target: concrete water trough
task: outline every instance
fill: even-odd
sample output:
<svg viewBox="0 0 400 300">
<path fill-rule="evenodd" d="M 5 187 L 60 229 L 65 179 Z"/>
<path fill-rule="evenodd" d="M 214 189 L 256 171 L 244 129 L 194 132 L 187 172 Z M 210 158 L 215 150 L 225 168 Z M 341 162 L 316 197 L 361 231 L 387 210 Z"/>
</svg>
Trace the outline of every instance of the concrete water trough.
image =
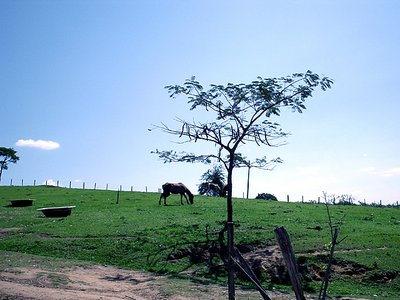
<svg viewBox="0 0 400 300">
<path fill-rule="evenodd" d="M 74 208 L 77 206 L 65 206 L 61 207 L 55 207 L 41 208 L 37 210 L 41 211 L 47 217 L 66 217 L 70 215 L 71 215 L 72 208 Z"/>
<path fill-rule="evenodd" d="M 11 201 L 11 206 L 14 207 L 23 207 L 32 206 L 33 202 L 33 199 L 14 199 L 9 201 Z"/>
</svg>

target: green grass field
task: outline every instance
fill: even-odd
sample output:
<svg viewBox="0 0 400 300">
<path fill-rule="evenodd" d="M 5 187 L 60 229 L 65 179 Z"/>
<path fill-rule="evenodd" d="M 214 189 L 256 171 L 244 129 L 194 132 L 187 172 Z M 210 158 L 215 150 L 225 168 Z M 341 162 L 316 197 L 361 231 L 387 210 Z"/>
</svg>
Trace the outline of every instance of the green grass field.
<svg viewBox="0 0 400 300">
<path fill-rule="evenodd" d="M 194 205 L 180 205 L 179 196 L 173 195 L 168 198 L 168 206 L 158 205 L 159 193 L 121 192 L 116 205 L 117 192 L 111 191 L 71 189 L 41 186 L 33 187 L 9 187 L 1 186 L 0 194 L 0 251 L 9 251 L 118 266 L 123 268 L 173 274 L 190 269 L 198 270 L 191 276 L 206 277 L 222 282 L 226 279 L 224 273 L 211 273 L 205 260 L 184 254 L 195 246 L 202 247 L 213 244 L 226 219 L 226 199 L 196 196 Z M 351 269 L 349 275 L 334 274 L 328 291 L 331 296 L 350 295 L 374 299 L 397 299 L 400 294 L 400 209 L 395 208 L 341 205 L 329 206 L 334 223 L 343 219 L 339 239 L 346 237 L 336 248 L 335 264 Z M 276 244 L 274 230 L 278 226 L 284 226 L 290 235 L 296 255 L 311 265 L 323 265 L 326 247 L 330 240 L 330 230 L 325 205 L 234 199 L 235 245 L 251 245 L 255 248 L 261 248 Z M 37 208 L 76 205 L 70 217 L 63 218 L 45 218 Z M 35 199 L 32 207 L 9 207 L 10 199 Z M 308 283 L 309 288 L 318 291 L 320 282 L 314 280 Z M 264 279 L 265 286 L 272 287 L 267 275 Z M 362 274 L 355 274 L 360 270 L 364 270 Z M 314 230 L 318 225 L 322 230 Z M 215 264 L 222 263 L 216 259 Z"/>
</svg>

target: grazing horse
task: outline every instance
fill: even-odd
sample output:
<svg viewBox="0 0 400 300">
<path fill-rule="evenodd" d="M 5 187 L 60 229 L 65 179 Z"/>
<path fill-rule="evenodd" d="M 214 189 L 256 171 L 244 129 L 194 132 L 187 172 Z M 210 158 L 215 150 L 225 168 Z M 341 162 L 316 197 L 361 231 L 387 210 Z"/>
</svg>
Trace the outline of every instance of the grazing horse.
<svg viewBox="0 0 400 300">
<path fill-rule="evenodd" d="M 159 201 L 159 205 L 161 205 L 161 201 L 163 197 L 164 199 L 164 205 L 166 205 L 166 198 L 171 194 L 180 194 L 181 196 L 181 205 L 183 205 L 182 197 L 184 196 L 187 202 L 187 204 L 193 204 L 193 202 L 194 196 L 186 186 L 182 183 L 166 183 L 161 187 L 163 188 L 163 192 L 160 197 Z"/>
</svg>

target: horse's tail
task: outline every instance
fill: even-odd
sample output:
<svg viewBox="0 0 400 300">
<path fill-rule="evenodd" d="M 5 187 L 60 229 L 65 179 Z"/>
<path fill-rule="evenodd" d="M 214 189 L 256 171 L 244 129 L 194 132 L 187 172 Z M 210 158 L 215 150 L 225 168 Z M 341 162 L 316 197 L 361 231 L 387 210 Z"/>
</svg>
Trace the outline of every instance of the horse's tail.
<svg viewBox="0 0 400 300">
<path fill-rule="evenodd" d="M 190 191 L 189 189 L 185 187 L 185 193 L 188 195 L 190 203 L 193 204 L 194 200 L 194 196 Z"/>
</svg>

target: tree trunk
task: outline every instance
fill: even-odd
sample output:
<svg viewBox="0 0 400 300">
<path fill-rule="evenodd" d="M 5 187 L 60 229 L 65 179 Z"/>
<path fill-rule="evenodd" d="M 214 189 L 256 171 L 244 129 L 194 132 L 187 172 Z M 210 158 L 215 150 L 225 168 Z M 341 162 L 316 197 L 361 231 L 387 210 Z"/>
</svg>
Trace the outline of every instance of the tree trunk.
<svg viewBox="0 0 400 300">
<path fill-rule="evenodd" d="M 231 153 L 230 157 L 230 161 L 228 170 L 227 181 L 228 188 L 227 201 L 227 237 L 228 259 L 227 269 L 228 273 L 228 300 L 235 300 L 235 289 L 234 276 L 235 276 L 234 272 L 235 266 L 233 258 L 234 254 L 234 231 L 233 214 L 232 191 L 232 176 L 234 164 L 234 157 Z"/>
<path fill-rule="evenodd" d="M 329 259 L 323 281 L 321 287 L 319 296 L 318 300 L 325 300 L 330 276 L 332 264 L 333 262 L 334 250 L 337 243 L 337 238 L 339 234 L 339 228 L 335 228 L 332 238 L 330 250 Z"/>
<path fill-rule="evenodd" d="M 3 169 L 3 163 L 0 163 L 0 184 L 1 182 L 2 175 Z"/>
</svg>

